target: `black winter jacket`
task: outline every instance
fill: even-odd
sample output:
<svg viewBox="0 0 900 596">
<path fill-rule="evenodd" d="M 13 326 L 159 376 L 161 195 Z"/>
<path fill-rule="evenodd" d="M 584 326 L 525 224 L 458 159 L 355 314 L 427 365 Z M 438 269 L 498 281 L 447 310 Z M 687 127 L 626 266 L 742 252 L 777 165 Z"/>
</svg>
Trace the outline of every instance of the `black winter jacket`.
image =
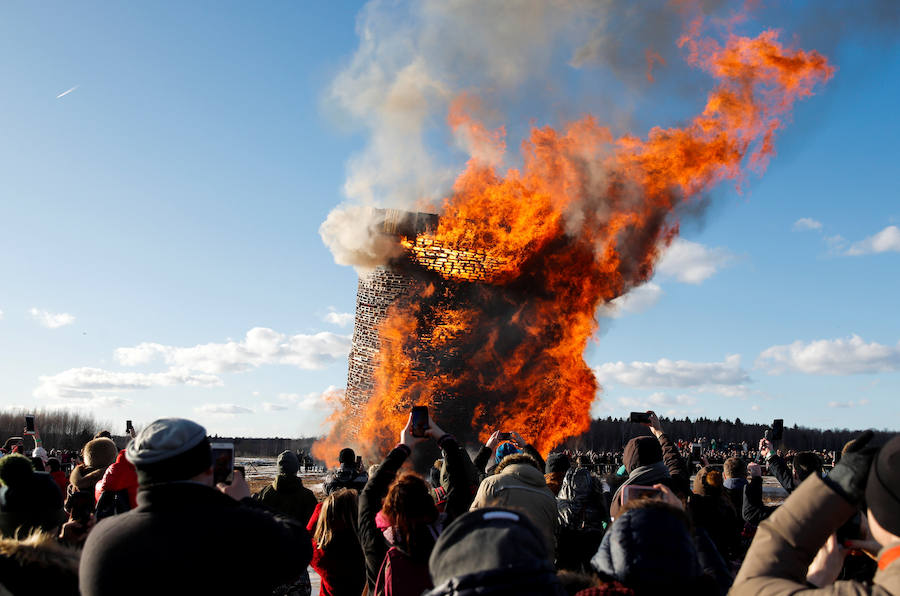
<svg viewBox="0 0 900 596">
<path fill-rule="evenodd" d="M 138 490 L 138 508 L 103 520 L 90 533 L 82 554 L 79 585 L 83 596 L 120 595 L 124 593 L 134 596 L 168 594 L 272 594 L 274 587 L 292 582 L 305 573 L 312 554 L 311 540 L 304 526 L 288 518 L 270 512 L 250 499 L 239 502 L 211 487 L 191 482 L 180 482 L 156 485 Z"/>
<path fill-rule="evenodd" d="M 381 567 L 390 546 L 376 523 L 376 516 L 381 509 L 383 501 L 400 468 L 411 453 L 410 449 L 404 445 L 397 445 L 387 456 L 376 472 L 369 480 L 359 497 L 359 536 L 366 560 L 366 573 L 369 593 L 374 593 L 375 584 Z M 452 436 L 448 434 L 443 436 L 440 443 L 449 479 L 449 487 L 447 491 L 445 511 L 442 518 L 444 528 L 455 518 L 468 511 L 473 498 L 467 482 L 465 468 L 467 455 Z"/>
</svg>

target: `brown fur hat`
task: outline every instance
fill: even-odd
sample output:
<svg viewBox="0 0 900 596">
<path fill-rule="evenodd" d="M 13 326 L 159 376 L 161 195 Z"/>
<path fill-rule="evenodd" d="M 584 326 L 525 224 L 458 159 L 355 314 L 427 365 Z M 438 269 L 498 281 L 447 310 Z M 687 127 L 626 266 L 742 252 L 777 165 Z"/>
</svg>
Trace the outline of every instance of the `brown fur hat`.
<svg viewBox="0 0 900 596">
<path fill-rule="evenodd" d="M 84 461 L 87 466 L 100 469 L 108 467 L 115 462 L 119 451 L 114 442 L 108 438 L 99 438 L 89 441 L 84 447 Z"/>
</svg>

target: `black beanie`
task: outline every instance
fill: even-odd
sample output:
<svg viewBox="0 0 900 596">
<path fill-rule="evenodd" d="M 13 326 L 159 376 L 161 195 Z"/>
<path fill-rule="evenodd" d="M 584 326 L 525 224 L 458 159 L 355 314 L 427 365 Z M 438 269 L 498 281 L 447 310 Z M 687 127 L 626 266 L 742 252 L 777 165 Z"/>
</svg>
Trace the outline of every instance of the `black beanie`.
<svg viewBox="0 0 900 596">
<path fill-rule="evenodd" d="M 889 441 L 882 447 L 872 463 L 869 473 L 865 495 L 867 506 L 881 527 L 896 536 L 900 536 L 900 434 Z"/>
<path fill-rule="evenodd" d="M 339 454 L 339 463 L 344 464 L 355 464 L 356 460 L 356 456 L 354 450 L 348 447 L 341 450 Z"/>
</svg>

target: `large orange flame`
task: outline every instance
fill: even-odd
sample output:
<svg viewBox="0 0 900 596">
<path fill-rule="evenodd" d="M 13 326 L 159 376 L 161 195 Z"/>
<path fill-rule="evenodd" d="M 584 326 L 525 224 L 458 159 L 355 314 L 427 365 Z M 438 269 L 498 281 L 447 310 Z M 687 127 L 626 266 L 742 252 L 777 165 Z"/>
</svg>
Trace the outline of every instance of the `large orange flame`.
<svg viewBox="0 0 900 596">
<path fill-rule="evenodd" d="M 413 403 L 436 408 L 435 419 L 464 437 L 474 432 L 482 441 L 493 429 L 517 430 L 544 452 L 588 427 L 598 385 L 582 354 L 597 329 L 596 308 L 649 279 L 660 252 L 679 231 L 675 208 L 726 179 L 741 181 L 745 167 L 761 170 L 774 153 L 773 139 L 796 100 L 810 95 L 814 86 L 831 78 L 834 70 L 819 53 L 784 49 L 773 30 L 751 39 L 730 34 L 724 46 L 699 36 L 700 23 L 694 23 L 679 43 L 689 51 L 688 61 L 708 72 L 718 81 L 702 112 L 683 128 L 653 128 L 645 139 L 631 136 L 616 137 L 589 115 L 558 130 L 536 127 L 522 145 L 523 167 L 498 174 L 496 164 L 506 147 L 503 130 L 491 131 L 469 115 L 472 97 L 461 97 L 450 110 L 449 125 L 476 147 L 473 156 L 444 202 L 438 229 L 431 237 L 405 239 L 412 258 L 431 273 L 408 299 L 397 302 L 380 328 L 381 352 L 374 396 L 362 410 L 347 413 L 358 418 L 358 438 L 332 434 L 328 443 L 353 442 L 376 456 L 394 443 Z M 490 263 L 489 272 L 455 274 L 446 261 L 459 253 L 482 255 Z M 332 446 L 317 453 L 333 457 Z M 473 275 L 483 283 L 465 283 Z"/>
</svg>

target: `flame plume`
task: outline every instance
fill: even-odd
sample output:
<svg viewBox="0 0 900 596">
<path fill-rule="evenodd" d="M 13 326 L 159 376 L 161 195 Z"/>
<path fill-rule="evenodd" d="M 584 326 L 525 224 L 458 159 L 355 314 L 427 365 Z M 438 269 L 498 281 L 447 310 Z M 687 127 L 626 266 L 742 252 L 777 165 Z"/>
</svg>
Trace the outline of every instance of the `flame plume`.
<svg viewBox="0 0 900 596">
<path fill-rule="evenodd" d="M 354 442 L 376 455 L 393 445 L 414 403 L 436 408 L 439 422 L 463 437 L 474 431 L 482 441 L 494 429 L 517 430 L 543 452 L 589 428 L 590 407 L 600 387 L 582 355 L 597 329 L 596 308 L 650 279 L 661 250 L 679 233 L 674 209 L 727 179 L 740 184 L 746 167 L 761 172 L 774 152 L 774 137 L 795 103 L 833 75 L 834 69 L 818 52 L 784 49 L 773 30 L 752 38 L 730 35 L 724 45 L 699 37 L 700 23 L 695 21 L 678 44 L 687 49 L 689 62 L 717 79 L 702 112 L 682 128 L 653 128 L 646 137 L 615 137 L 591 115 L 562 128 L 534 128 L 522 145 L 523 167 L 499 173 L 496 166 L 505 150 L 504 130 L 489 130 L 469 115 L 472 97 L 460 97 L 450 110 L 449 125 L 474 147 L 471 160 L 444 201 L 437 230 L 431 236 L 403 239 L 411 257 L 430 272 L 408 299 L 394 304 L 380 329 L 381 353 L 374 396 L 359 415 L 357 441 L 333 433 L 327 443 Z M 483 271 L 456 273 L 441 251 L 449 255 L 479 254 L 488 265 Z M 332 446 L 316 451 L 331 456 Z"/>
</svg>

